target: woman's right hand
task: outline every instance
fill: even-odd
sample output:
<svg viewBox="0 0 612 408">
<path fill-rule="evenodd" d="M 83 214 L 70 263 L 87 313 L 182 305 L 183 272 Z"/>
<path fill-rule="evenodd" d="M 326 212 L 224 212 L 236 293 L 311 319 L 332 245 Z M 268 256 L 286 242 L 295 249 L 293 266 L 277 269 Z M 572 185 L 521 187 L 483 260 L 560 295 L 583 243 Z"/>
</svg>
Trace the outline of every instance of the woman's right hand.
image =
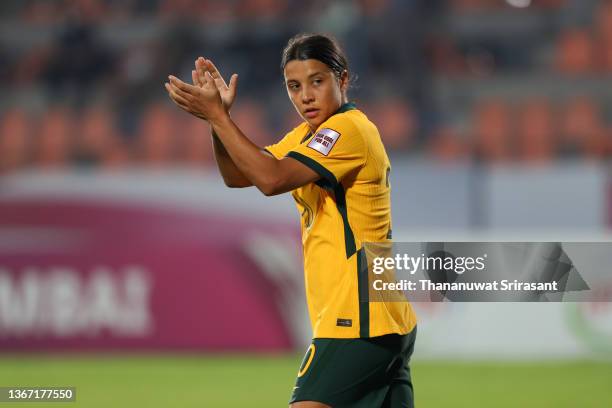
<svg viewBox="0 0 612 408">
<path fill-rule="evenodd" d="M 192 70 L 192 78 L 194 86 L 202 87 L 205 82 L 205 75 L 207 71 L 212 77 L 221 97 L 221 99 L 226 110 L 229 111 L 235 99 L 236 94 L 238 74 L 233 74 L 230 79 L 229 86 L 224 80 L 219 71 L 211 60 L 205 59 L 202 56 L 195 60 L 195 70 Z"/>
</svg>

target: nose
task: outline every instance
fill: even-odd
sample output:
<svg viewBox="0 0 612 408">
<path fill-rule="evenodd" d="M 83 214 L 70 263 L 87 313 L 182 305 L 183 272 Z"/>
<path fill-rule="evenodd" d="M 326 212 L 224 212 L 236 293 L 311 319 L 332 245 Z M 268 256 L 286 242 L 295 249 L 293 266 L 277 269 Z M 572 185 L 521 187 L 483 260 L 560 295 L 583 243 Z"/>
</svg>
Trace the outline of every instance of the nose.
<svg viewBox="0 0 612 408">
<path fill-rule="evenodd" d="M 313 101 L 314 99 L 314 97 L 311 91 L 310 87 L 306 86 L 305 85 L 302 89 L 301 95 L 302 103 L 307 104 Z"/>
</svg>

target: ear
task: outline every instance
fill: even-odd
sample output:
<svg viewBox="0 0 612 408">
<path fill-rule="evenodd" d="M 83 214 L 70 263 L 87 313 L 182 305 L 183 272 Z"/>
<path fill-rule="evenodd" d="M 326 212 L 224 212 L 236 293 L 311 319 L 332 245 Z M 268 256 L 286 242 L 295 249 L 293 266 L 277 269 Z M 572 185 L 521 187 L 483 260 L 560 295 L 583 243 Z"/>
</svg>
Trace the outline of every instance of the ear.
<svg viewBox="0 0 612 408">
<path fill-rule="evenodd" d="M 342 72 L 339 79 L 339 84 L 342 91 L 342 92 L 346 92 L 348 88 L 349 82 L 349 75 L 348 70 L 344 69 Z"/>
</svg>

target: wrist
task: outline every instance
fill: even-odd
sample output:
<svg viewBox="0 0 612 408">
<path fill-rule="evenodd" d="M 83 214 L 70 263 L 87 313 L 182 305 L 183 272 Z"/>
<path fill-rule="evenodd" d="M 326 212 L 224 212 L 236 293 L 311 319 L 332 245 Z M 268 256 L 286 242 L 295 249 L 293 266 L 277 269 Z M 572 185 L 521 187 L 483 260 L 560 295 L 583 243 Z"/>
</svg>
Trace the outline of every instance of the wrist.
<svg viewBox="0 0 612 408">
<path fill-rule="evenodd" d="M 211 136 L 219 138 L 215 130 L 215 128 L 212 120 L 208 120 L 208 123 L 210 127 Z M 231 119 L 231 115 L 229 111 L 225 111 L 227 112 L 227 116 Z M 215 121 L 216 121 L 218 122 L 219 121 L 215 119 Z"/>
<path fill-rule="evenodd" d="M 214 116 L 209 118 L 209 122 L 211 126 L 212 131 L 216 133 L 216 128 L 221 127 L 227 124 L 231 119 L 229 113 L 229 112 L 224 109 L 223 110 Z"/>
</svg>

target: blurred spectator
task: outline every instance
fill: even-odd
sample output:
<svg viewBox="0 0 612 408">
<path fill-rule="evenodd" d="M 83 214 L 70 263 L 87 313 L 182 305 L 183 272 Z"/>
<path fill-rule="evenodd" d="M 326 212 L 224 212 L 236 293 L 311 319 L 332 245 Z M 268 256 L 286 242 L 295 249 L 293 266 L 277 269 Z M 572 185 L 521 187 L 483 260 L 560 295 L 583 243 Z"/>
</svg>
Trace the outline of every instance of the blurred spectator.
<svg viewBox="0 0 612 408">
<path fill-rule="evenodd" d="M 60 21 L 62 17 L 62 13 L 65 7 L 65 2 L 59 1 L 33 0 L 35 1 L 23 2 L 21 13 L 21 17 L 26 23 L 43 24 L 56 23 Z"/>
<path fill-rule="evenodd" d="M 44 74 L 45 80 L 52 89 L 59 90 L 68 86 L 73 86 L 79 88 L 88 88 L 94 82 L 112 74 L 112 58 L 105 46 L 97 39 L 94 27 L 75 20 L 64 26 L 58 41 L 57 47 L 50 57 Z"/>
<path fill-rule="evenodd" d="M 0 174 L 13 171 L 26 165 L 30 159 L 31 139 L 31 122 L 26 113 L 20 110 L 15 109 L 6 112 L 2 115 L 0 125 Z"/>
<path fill-rule="evenodd" d="M 599 57 L 599 66 L 600 70 L 604 73 L 612 73 L 612 36 L 611 38 L 603 40 L 599 43 L 598 55 Z"/>
<path fill-rule="evenodd" d="M 455 44 L 450 39 L 443 36 L 437 36 L 430 39 L 427 48 L 427 53 L 431 67 L 437 73 L 448 75 L 457 75 L 466 73 L 467 68 L 465 59 Z"/>
<path fill-rule="evenodd" d="M 101 165 L 104 170 L 111 170 L 125 167 L 130 164 L 131 158 L 130 150 L 122 140 L 123 139 L 114 139 L 112 144 L 109 147 L 105 154 L 104 159 Z"/>
<path fill-rule="evenodd" d="M 180 20 L 193 18 L 196 15 L 199 8 L 197 3 L 207 3 L 202 1 L 192 0 L 161 0 L 159 3 L 159 17 Z"/>
<path fill-rule="evenodd" d="M 392 97 L 387 99 L 381 100 L 373 104 L 368 108 L 367 113 L 371 119 L 377 126 L 384 144 L 388 149 L 395 150 L 401 150 L 411 148 L 416 140 L 416 133 L 418 129 L 417 117 L 411 106 L 401 99 Z"/>
<path fill-rule="evenodd" d="M 14 57 L 10 55 L 10 51 L 0 44 L 0 80 L 4 83 L 12 79 L 13 73 Z"/>
<path fill-rule="evenodd" d="M 137 157 L 145 164 L 149 166 L 156 167 L 166 166 L 170 164 L 175 160 L 178 143 L 177 141 L 180 130 L 178 124 L 175 120 L 176 111 L 166 104 L 155 103 L 150 105 L 145 111 L 141 119 L 140 130 L 138 136 L 138 148 Z"/>
<path fill-rule="evenodd" d="M 48 63 L 54 50 L 52 47 L 44 46 L 39 47 L 35 47 L 20 54 L 12 69 L 9 68 L 9 72 L 12 71 L 12 79 L 16 84 L 25 86 L 33 84 L 40 79 L 43 74 L 48 68 Z"/>
<path fill-rule="evenodd" d="M 74 119 L 71 112 L 67 109 L 62 107 L 54 107 L 53 109 L 45 113 L 40 123 L 36 139 L 36 147 L 35 164 L 40 167 L 45 168 L 59 168 L 68 165 L 72 149 L 74 133 Z"/>
<path fill-rule="evenodd" d="M 510 126 L 511 120 L 508 106 L 503 102 L 499 100 L 489 100 L 479 103 L 475 109 L 473 118 L 474 132 L 474 146 L 476 155 L 478 159 L 488 161 L 498 161 L 503 162 L 511 160 L 513 154 L 511 144 L 511 131 Z"/>
<path fill-rule="evenodd" d="M 115 121 L 113 116 L 107 108 L 99 106 L 91 106 L 79 115 L 80 119 L 78 127 L 78 136 L 75 148 L 75 158 L 77 163 L 87 165 L 96 165 L 105 166 L 111 163 L 117 166 L 119 157 L 117 156 L 118 150 L 121 150 L 121 139 L 115 125 Z"/>
<path fill-rule="evenodd" d="M 595 26 L 595 31 L 597 35 L 601 40 L 608 41 L 612 40 L 612 2 L 608 1 L 602 1 L 600 7 L 596 9 L 594 14 Z"/>
<path fill-rule="evenodd" d="M 371 17 L 381 16 L 388 12 L 391 6 L 391 0 L 359 0 L 359 5 L 363 13 L 368 16 Z"/>
<path fill-rule="evenodd" d="M 470 151 L 469 147 L 466 142 L 456 130 L 450 127 L 443 127 L 436 130 L 428 144 L 428 152 L 435 158 L 440 160 L 449 162 L 463 160 L 469 157 Z"/>
<path fill-rule="evenodd" d="M 596 37 L 598 40 L 598 52 L 600 68 L 603 72 L 609 73 L 612 72 L 612 2 L 605 2 L 597 11 L 595 17 L 595 23 Z"/>
<path fill-rule="evenodd" d="M 245 0 L 241 2 L 239 13 L 242 17 L 249 18 L 253 18 L 268 21 L 281 19 L 287 6 L 287 0 Z"/>
<path fill-rule="evenodd" d="M 600 158 L 606 153 L 604 124 L 602 120 L 599 108 L 593 101 L 587 98 L 578 98 L 570 101 L 565 107 L 562 117 L 561 127 L 562 143 L 562 153 L 567 156 L 592 158 Z"/>
<path fill-rule="evenodd" d="M 595 67 L 595 51 L 593 41 L 588 31 L 579 29 L 571 29 L 561 34 L 561 36 L 558 41 L 556 53 L 556 67 L 559 72 L 567 74 L 583 74 L 593 72 Z"/>
<path fill-rule="evenodd" d="M 89 24 L 98 22 L 108 18 L 108 3 L 103 0 L 69 0 L 65 2 L 69 13 L 83 22 Z"/>
<path fill-rule="evenodd" d="M 543 99 L 532 99 L 523 104 L 519 109 L 517 133 L 518 137 L 518 159 L 531 162 L 547 162 L 553 160 L 558 143 L 555 137 L 556 132 L 553 126 L 553 114 L 552 109 L 548 101 Z"/>
<path fill-rule="evenodd" d="M 197 118 L 189 117 L 184 117 L 180 122 L 181 135 L 180 136 L 181 143 L 179 149 L 179 156 L 181 163 L 196 168 L 205 166 L 209 166 L 213 164 L 213 160 L 212 140 L 210 126 L 204 121 Z"/>
</svg>

